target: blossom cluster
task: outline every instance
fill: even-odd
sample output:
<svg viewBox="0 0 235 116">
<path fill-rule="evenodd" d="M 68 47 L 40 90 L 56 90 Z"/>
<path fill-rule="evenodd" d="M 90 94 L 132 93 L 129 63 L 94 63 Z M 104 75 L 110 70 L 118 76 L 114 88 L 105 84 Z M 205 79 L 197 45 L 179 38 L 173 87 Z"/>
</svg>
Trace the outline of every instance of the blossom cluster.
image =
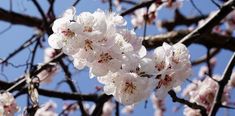
<svg viewBox="0 0 235 116">
<path fill-rule="evenodd" d="M 206 108 L 207 112 L 209 112 L 210 111 L 213 104 L 213 101 L 216 95 L 216 91 L 218 90 L 219 86 L 215 80 L 219 80 L 221 76 L 215 75 L 212 77 L 206 77 L 204 80 L 200 81 L 201 80 L 195 81 L 187 86 L 183 93 L 184 96 L 189 97 L 189 100 L 192 102 L 194 102 Z M 229 93 L 230 87 L 227 85 L 224 90 L 222 98 L 222 104 L 224 105 L 228 104 L 229 100 Z M 196 116 L 200 116 L 200 111 L 198 110 L 192 109 L 186 106 L 186 107 L 184 110 L 184 115 L 189 116 L 195 115 Z"/>
<path fill-rule="evenodd" d="M 54 34 L 49 36 L 48 41 L 50 46 L 55 49 L 61 49 L 66 54 L 70 56 L 74 59 L 74 66 L 80 70 L 87 66 L 90 70 L 90 77 L 97 77 L 97 80 L 104 85 L 104 92 L 109 95 L 113 95 L 116 100 L 125 105 L 130 105 L 146 99 L 149 97 L 153 90 L 156 90 L 156 95 L 159 99 L 163 98 L 169 90 L 180 85 L 184 80 L 190 76 L 191 72 L 191 64 L 189 60 L 190 57 L 187 49 L 184 45 L 179 43 L 174 45 L 170 45 L 164 42 L 162 46 L 156 48 L 153 54 L 147 54 L 147 50 L 142 44 L 142 38 L 138 38 L 133 30 L 126 29 L 126 22 L 124 18 L 114 13 L 106 12 L 99 9 L 93 13 L 87 12 L 83 12 L 77 16 L 75 8 L 71 8 L 66 10 L 62 17 L 56 20 L 55 21 L 52 28 Z"/>
</svg>

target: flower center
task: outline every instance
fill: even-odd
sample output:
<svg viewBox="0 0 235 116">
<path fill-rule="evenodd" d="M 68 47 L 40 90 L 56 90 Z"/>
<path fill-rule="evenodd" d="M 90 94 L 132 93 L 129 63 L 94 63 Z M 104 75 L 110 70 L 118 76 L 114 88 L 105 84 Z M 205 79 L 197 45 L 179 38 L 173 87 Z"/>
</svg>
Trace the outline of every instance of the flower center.
<svg viewBox="0 0 235 116">
<path fill-rule="evenodd" d="M 75 33 L 73 32 L 69 29 L 62 31 L 62 34 L 66 37 L 71 37 L 75 36 Z"/>
<path fill-rule="evenodd" d="M 158 83 L 157 87 L 155 88 L 159 89 L 162 85 L 166 86 L 170 84 L 168 83 L 172 81 L 172 77 L 168 75 L 166 75 L 164 79 L 160 79 L 160 81 Z"/>
<path fill-rule="evenodd" d="M 155 69 L 156 67 L 158 71 L 162 71 L 160 70 L 164 69 L 165 65 L 165 62 L 163 60 L 162 62 L 155 65 Z"/>
<path fill-rule="evenodd" d="M 93 31 L 92 27 L 88 26 L 84 26 L 83 32 L 92 32 Z"/>
<path fill-rule="evenodd" d="M 85 51 L 92 50 L 93 50 L 92 44 L 93 42 L 89 40 L 85 40 L 85 48 L 84 46 Z"/>
<path fill-rule="evenodd" d="M 126 82 L 125 84 L 124 91 L 127 93 L 133 94 L 135 89 L 136 89 L 136 86 L 132 83 L 134 82 Z"/>
<path fill-rule="evenodd" d="M 111 55 L 108 53 L 104 53 L 100 54 L 100 60 L 98 60 L 98 63 L 107 63 L 111 60 L 113 59 Z"/>
</svg>

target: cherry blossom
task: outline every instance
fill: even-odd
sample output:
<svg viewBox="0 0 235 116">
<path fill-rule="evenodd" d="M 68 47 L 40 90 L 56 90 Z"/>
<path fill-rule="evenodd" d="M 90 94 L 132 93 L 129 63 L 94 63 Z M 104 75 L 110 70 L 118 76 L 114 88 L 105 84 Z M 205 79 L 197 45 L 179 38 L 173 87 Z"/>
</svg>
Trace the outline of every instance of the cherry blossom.
<svg viewBox="0 0 235 116">
<path fill-rule="evenodd" d="M 55 21 L 53 27 L 53 33 L 49 38 L 49 45 L 55 49 L 61 49 L 66 54 L 72 57 L 74 65 L 77 69 L 82 69 L 87 66 L 90 70 L 90 77 L 97 77 L 98 81 L 104 85 L 104 92 L 109 95 L 113 95 L 116 100 L 125 105 L 131 105 L 147 99 L 154 89 L 157 88 L 156 93 L 157 97 L 163 98 L 169 90 L 180 86 L 183 81 L 191 75 L 191 64 L 189 60 L 190 56 L 188 51 L 185 45 L 181 44 L 170 45 L 165 43 L 160 47 L 156 48 L 151 58 L 146 49 L 142 44 L 143 38 L 138 38 L 133 30 L 128 30 L 126 27 L 126 22 L 123 17 L 115 13 L 105 12 L 99 9 L 92 13 L 88 12 L 83 12 L 77 16 L 74 7 L 66 11 L 63 16 Z M 154 2 L 149 9 L 149 19 L 153 20 L 155 17 L 156 5 Z M 44 72 L 42 75 L 49 77 L 54 73 Z M 50 73 L 51 75 L 45 75 Z"/>
<path fill-rule="evenodd" d="M 185 45 L 179 43 L 172 46 L 166 43 L 163 43 L 163 46 L 159 47 L 155 49 L 154 54 L 155 67 L 158 75 L 155 77 L 161 81 L 158 81 L 157 84 L 157 89 L 156 93 L 157 97 L 162 98 L 164 98 L 169 90 L 178 86 L 181 85 L 182 82 L 191 75 L 192 69 L 191 70 L 190 56 L 188 51 Z"/>
<path fill-rule="evenodd" d="M 17 107 L 16 101 L 12 94 L 8 92 L 4 92 L 0 94 L 0 114 L 2 114 L 8 116 L 14 116 L 14 115 L 19 109 L 18 105 Z"/>
<path fill-rule="evenodd" d="M 99 82 L 104 84 L 104 92 L 109 95 L 113 95 L 116 100 L 125 105 L 131 105 L 140 101 L 143 100 L 147 99 L 147 98 L 151 93 L 152 89 L 153 91 L 154 84 L 152 80 L 148 78 L 144 78 L 140 77 L 135 73 L 127 73 L 118 72 L 114 73 L 110 73 L 107 75 L 102 77 L 98 77 L 98 80 Z"/>
</svg>

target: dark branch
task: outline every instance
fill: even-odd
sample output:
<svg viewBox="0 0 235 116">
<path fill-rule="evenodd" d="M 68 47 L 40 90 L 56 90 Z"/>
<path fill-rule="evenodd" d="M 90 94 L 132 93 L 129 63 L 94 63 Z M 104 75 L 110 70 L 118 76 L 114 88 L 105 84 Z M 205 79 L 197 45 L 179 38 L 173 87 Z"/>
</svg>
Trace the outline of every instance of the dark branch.
<svg viewBox="0 0 235 116">
<path fill-rule="evenodd" d="M 218 25 L 221 21 L 223 19 L 232 11 L 233 11 L 233 8 L 235 4 L 235 1 L 234 0 L 230 0 L 224 4 L 219 11 L 216 12 L 214 16 L 210 17 L 210 19 L 209 19 L 201 26 L 197 28 L 192 32 L 186 36 L 181 40 L 179 42 L 181 43 L 188 44 L 197 39 L 199 38 L 195 38 L 195 36 L 210 32 L 214 26 Z"/>
<path fill-rule="evenodd" d="M 178 13 L 180 13 L 180 16 L 175 16 L 174 20 L 170 21 L 165 21 L 163 20 L 160 24 L 161 27 L 165 28 L 169 31 L 171 31 L 176 27 L 180 25 L 184 25 L 189 26 L 193 24 L 196 24 L 201 20 L 206 18 L 206 16 L 201 16 L 191 17 L 187 17 L 183 16 L 179 11 Z M 179 15 L 177 13 L 176 11 L 175 15 Z"/>
<path fill-rule="evenodd" d="M 223 92 L 225 87 L 230 79 L 231 73 L 232 75 L 233 68 L 235 64 L 235 52 L 234 52 L 226 68 L 222 77 L 222 80 L 218 81 L 219 87 L 219 88 L 216 93 L 211 110 L 209 114 L 211 116 L 215 116 L 220 107 L 222 103 L 221 102 L 222 97 L 224 92 Z"/>
<path fill-rule="evenodd" d="M 122 16 L 124 16 L 128 14 L 132 13 L 136 10 L 140 8 L 147 7 L 149 7 L 153 2 L 154 4 L 155 0 L 150 0 L 152 1 L 146 1 L 136 5 L 136 6 L 133 7 L 125 11 L 120 14 Z"/>
<path fill-rule="evenodd" d="M 202 106 L 199 105 L 195 103 L 192 103 L 184 99 L 180 98 L 177 97 L 176 93 L 172 90 L 171 90 L 168 92 L 171 97 L 173 101 L 174 102 L 178 102 L 186 105 L 193 109 L 200 109 L 200 112 L 202 116 L 207 116 L 206 109 Z"/>
<path fill-rule="evenodd" d="M 69 70 L 67 69 L 69 69 L 67 65 L 66 66 L 62 59 L 59 59 L 59 63 L 61 66 L 64 72 L 66 77 L 67 83 L 72 91 L 74 93 L 78 93 L 76 86 L 74 84 L 71 76 L 72 76 Z M 85 110 L 83 106 L 82 99 L 82 97 L 78 98 L 80 99 L 78 102 L 78 104 L 80 108 L 81 112 L 83 116 L 87 116 L 88 115 Z"/>
<path fill-rule="evenodd" d="M 0 9 L 0 20 L 8 22 L 12 24 L 18 24 L 28 26 L 30 27 L 34 27 L 41 28 L 43 21 L 40 19 L 39 18 L 26 15 L 14 12 L 10 11 L 12 12 L 2 9 L 1 7 Z"/>
<path fill-rule="evenodd" d="M 233 51 L 235 51 L 235 46 L 234 48 L 235 42 L 235 38 L 234 38 L 230 36 L 226 36 L 214 33 L 208 33 L 206 34 L 200 35 L 196 37 L 190 37 L 193 38 L 197 38 L 197 41 L 193 41 L 193 43 L 201 44 L 207 46 L 207 47 L 216 48 L 220 48 L 227 49 Z M 173 31 L 165 34 L 163 34 L 152 36 L 145 37 L 144 44 L 145 47 L 149 49 L 152 49 L 162 45 L 163 42 L 173 43 L 177 43 L 179 41 L 185 36 L 189 33 L 191 32 L 187 31 Z M 185 45 L 189 45 L 192 43 L 188 43 Z"/>
<path fill-rule="evenodd" d="M 91 115 L 94 116 L 101 116 L 102 112 L 102 109 L 105 102 L 109 100 L 112 96 L 110 95 L 109 95 L 104 94 L 100 95 L 96 103 L 96 106 L 94 110 Z"/>
</svg>

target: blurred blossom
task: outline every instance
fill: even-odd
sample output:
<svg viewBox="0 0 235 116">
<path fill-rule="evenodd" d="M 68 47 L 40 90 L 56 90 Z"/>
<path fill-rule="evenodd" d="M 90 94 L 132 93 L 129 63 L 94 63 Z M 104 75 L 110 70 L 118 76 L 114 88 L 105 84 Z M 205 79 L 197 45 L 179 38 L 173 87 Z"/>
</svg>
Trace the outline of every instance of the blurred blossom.
<svg viewBox="0 0 235 116">
<path fill-rule="evenodd" d="M 129 106 L 124 106 L 121 111 L 122 113 L 128 116 L 130 116 L 134 111 L 134 106 L 132 105 L 127 105 Z"/>
<path fill-rule="evenodd" d="M 16 101 L 12 94 L 8 92 L 4 92 L 0 94 L 0 115 L 3 116 L 14 116 L 15 113 L 18 112 L 19 108 L 16 103 Z"/>
<path fill-rule="evenodd" d="M 48 101 L 48 102 L 44 104 L 36 111 L 35 116 L 58 116 L 58 115 L 55 111 L 56 107 L 57 107 L 56 103 L 52 101 Z"/>
</svg>

